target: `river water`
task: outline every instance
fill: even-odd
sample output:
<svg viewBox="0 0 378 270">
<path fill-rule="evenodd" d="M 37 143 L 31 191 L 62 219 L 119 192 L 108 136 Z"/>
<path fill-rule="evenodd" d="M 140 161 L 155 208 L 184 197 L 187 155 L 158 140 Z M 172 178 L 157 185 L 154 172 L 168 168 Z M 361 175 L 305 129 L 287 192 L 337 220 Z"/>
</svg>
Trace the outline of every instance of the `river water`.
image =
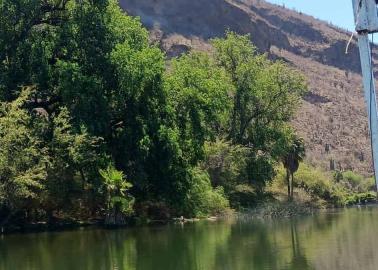
<svg viewBox="0 0 378 270">
<path fill-rule="evenodd" d="M 342 210 L 331 213 L 321 213 L 307 217 L 269 221 L 255 221 L 247 219 L 231 220 L 180 225 L 174 225 L 113 230 L 89 229 L 74 231 L 0 236 L 0 270 L 79 270 L 189 270 L 259 270 L 288 269 L 303 270 L 309 269 L 324 270 L 378 270 L 378 207 L 365 207 Z"/>
</svg>

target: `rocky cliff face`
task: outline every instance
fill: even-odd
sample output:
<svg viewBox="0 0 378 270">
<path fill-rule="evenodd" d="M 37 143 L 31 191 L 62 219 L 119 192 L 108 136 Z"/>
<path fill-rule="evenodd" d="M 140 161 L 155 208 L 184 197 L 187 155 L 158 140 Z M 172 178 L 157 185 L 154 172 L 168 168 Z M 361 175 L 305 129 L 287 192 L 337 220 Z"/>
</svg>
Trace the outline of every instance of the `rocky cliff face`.
<svg viewBox="0 0 378 270">
<path fill-rule="evenodd" d="M 150 30 L 151 38 L 159 43 L 170 58 L 192 49 L 201 50 L 210 50 L 208 42 L 210 38 L 223 36 L 227 29 L 243 34 L 250 34 L 252 40 L 261 52 L 267 52 L 271 57 L 283 59 L 299 69 L 307 76 L 311 91 L 304 99 L 302 107 L 293 121 L 294 125 L 306 141 L 309 161 L 326 169 L 333 167 L 337 169 L 353 169 L 367 174 L 371 173 L 371 157 L 366 114 L 361 85 L 360 66 L 358 51 L 355 40 L 350 46 L 349 53 L 345 55 L 345 49 L 350 33 L 309 16 L 260 0 L 121 0 L 121 7 L 131 15 L 139 16 L 146 27 Z"/>
</svg>

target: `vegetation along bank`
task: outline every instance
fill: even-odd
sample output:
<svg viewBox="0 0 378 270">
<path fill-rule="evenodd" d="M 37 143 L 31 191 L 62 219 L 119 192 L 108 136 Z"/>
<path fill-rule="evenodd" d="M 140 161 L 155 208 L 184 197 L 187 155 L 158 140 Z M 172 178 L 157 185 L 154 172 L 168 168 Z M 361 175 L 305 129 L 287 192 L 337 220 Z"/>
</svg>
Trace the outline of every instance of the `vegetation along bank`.
<svg viewBox="0 0 378 270">
<path fill-rule="evenodd" d="M 167 220 L 178 216 L 195 217 L 219 215 L 231 208 L 239 210 L 254 207 L 266 202 L 270 204 L 295 200 L 302 205 L 321 207 L 332 205 L 340 206 L 373 199 L 373 181 L 350 172 L 338 172 L 333 176 L 306 164 L 300 166 L 305 154 L 304 143 L 296 134 L 290 123 L 307 88 L 304 77 L 284 62 L 269 60 L 266 55 L 259 54 L 248 36 L 241 36 L 228 31 L 223 38 L 211 40 L 213 51 L 206 53 L 194 51 L 172 60 L 167 60 L 163 52 L 154 44 L 150 44 L 147 30 L 142 27 L 139 20 L 125 14 L 114 0 L 88 1 L 50 1 L 0 0 L 0 172 L 0 227 L 22 227 L 27 224 L 98 223 L 120 225 L 151 220 Z"/>
</svg>

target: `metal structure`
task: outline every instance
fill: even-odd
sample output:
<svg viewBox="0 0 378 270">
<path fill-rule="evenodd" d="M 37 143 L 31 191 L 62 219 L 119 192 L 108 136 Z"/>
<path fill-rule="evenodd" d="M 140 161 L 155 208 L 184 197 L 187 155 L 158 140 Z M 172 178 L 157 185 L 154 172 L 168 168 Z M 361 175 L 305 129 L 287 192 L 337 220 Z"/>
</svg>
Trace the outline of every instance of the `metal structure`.
<svg viewBox="0 0 378 270">
<path fill-rule="evenodd" d="M 362 73 L 363 75 L 363 84 L 365 96 L 365 100 L 368 109 L 369 127 L 370 131 L 373 160 L 376 184 L 378 189 L 377 179 L 378 167 L 378 125 L 377 100 L 375 86 L 375 81 L 373 67 L 372 55 L 369 37 L 369 34 L 373 34 L 378 32 L 378 17 L 377 0 L 352 0 L 355 19 L 356 29 L 358 36 L 358 44 L 360 53 Z"/>
</svg>

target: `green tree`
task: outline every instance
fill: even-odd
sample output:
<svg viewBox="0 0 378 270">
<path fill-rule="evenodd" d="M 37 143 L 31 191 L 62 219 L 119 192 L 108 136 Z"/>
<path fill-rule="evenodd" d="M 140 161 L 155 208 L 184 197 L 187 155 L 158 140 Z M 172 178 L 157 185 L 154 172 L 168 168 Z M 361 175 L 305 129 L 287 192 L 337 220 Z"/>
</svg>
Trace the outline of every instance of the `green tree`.
<svg viewBox="0 0 378 270">
<path fill-rule="evenodd" d="M 47 148 L 49 161 L 47 168 L 47 173 L 46 190 L 43 197 L 43 204 L 48 214 L 49 218 L 52 218 L 52 212 L 66 210 L 75 209 L 79 201 L 87 207 L 96 207 L 96 205 L 90 205 L 91 203 L 95 204 L 94 199 L 96 190 L 100 188 L 101 184 L 99 180 L 98 169 L 106 162 L 106 158 L 101 150 L 102 146 L 102 139 L 89 135 L 84 127 L 76 131 L 72 124 L 72 120 L 67 109 L 61 106 L 60 111 L 57 115 L 52 115 L 51 121 L 45 121 L 46 126 L 42 134 L 44 138 L 45 147 Z M 87 195 L 91 197 L 88 202 L 82 199 Z"/>
<path fill-rule="evenodd" d="M 240 36 L 232 32 L 226 32 L 226 39 L 215 39 L 211 42 L 215 48 L 215 57 L 218 64 L 228 72 L 236 89 L 233 98 L 233 105 L 228 128 L 229 138 L 233 143 L 243 145 L 251 150 L 247 172 L 249 180 L 261 193 L 266 182 L 274 177 L 274 166 L 280 157 L 279 152 L 282 147 L 279 143 L 286 134 L 286 127 L 300 103 L 302 95 L 306 89 L 304 79 L 299 73 L 282 62 L 273 62 L 267 59 L 266 55 L 258 54 L 255 48 L 250 41 L 249 36 Z"/>
<path fill-rule="evenodd" d="M 99 179 L 98 172 L 97 162 L 89 163 L 92 158 L 92 141 L 103 140 L 103 144 L 94 151 L 99 155 L 99 162 L 109 156 L 114 160 L 116 167 L 127 172 L 134 184 L 133 193 L 142 200 L 151 198 L 181 205 L 189 185 L 187 164 L 184 160 L 178 139 L 176 126 L 173 118 L 174 112 L 169 110 L 166 91 L 163 86 L 164 56 L 159 49 L 149 44 L 148 31 L 142 27 L 139 20 L 128 16 L 122 11 L 115 0 L 91 1 L 86 0 L 80 1 L 68 0 L 58 1 L 2 0 L 0 19 L 4 26 L 0 30 L 0 99 L 10 101 L 16 99 L 20 92 L 19 85 L 36 85 L 36 91 L 27 103 L 29 110 L 37 109 L 46 112 L 47 118 L 41 130 L 44 144 L 49 149 L 51 161 L 49 168 L 48 188 L 45 194 L 45 206 L 48 212 L 78 203 L 75 197 L 82 196 L 78 183 L 85 183 L 94 192 Z"/>
<path fill-rule="evenodd" d="M 41 193 L 45 187 L 47 175 L 46 166 L 48 163 L 46 156 L 46 151 L 34 130 L 35 126 L 34 123 L 39 121 L 38 116 L 31 116 L 23 107 L 30 93 L 30 88 L 24 88 L 19 98 L 10 103 L 4 102 L 0 102 L 0 215 L 5 218 L 0 220 L 0 224 L 8 222 L 11 218 L 20 214 L 24 217 L 39 204 Z"/>
<path fill-rule="evenodd" d="M 178 128 L 180 144 L 188 164 L 195 166 L 199 160 L 203 158 L 203 148 L 205 141 L 214 140 L 215 137 L 221 135 L 231 106 L 231 98 L 234 88 L 229 77 L 223 68 L 217 66 L 213 59 L 208 55 L 204 53 L 191 53 L 173 61 L 166 78 L 166 86 L 168 93 L 168 100 L 171 111 L 174 112 L 174 121 Z"/>
</svg>

